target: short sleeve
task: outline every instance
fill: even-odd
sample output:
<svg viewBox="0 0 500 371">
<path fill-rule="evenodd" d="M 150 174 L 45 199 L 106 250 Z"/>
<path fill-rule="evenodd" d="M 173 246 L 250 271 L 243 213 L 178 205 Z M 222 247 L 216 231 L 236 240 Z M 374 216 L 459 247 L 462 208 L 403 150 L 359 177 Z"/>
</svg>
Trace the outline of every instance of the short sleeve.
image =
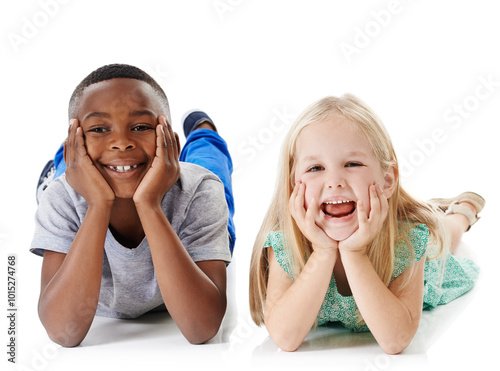
<svg viewBox="0 0 500 371">
<path fill-rule="evenodd" d="M 35 230 L 33 239 L 31 244 L 30 251 L 36 255 L 43 256 L 43 251 L 48 250 L 67 254 L 81 224 L 82 219 L 86 212 L 86 204 L 83 198 L 71 189 L 70 190 L 64 175 L 50 184 L 44 192 L 35 215 Z"/>
<path fill-rule="evenodd" d="M 291 257 L 286 248 L 284 242 L 284 236 L 282 232 L 271 231 L 268 234 L 265 242 L 263 247 L 266 248 L 270 247 L 272 248 L 277 261 L 280 266 L 291 279 L 294 279 L 293 271 L 292 266 L 293 268 Z"/>
<path fill-rule="evenodd" d="M 429 232 L 428 227 L 424 224 L 419 224 L 411 229 L 407 234 L 406 239 L 404 238 L 400 239 L 396 244 L 394 254 L 395 254 L 394 269 L 392 279 L 394 279 L 406 270 L 411 265 L 420 261 L 424 255 L 425 255 L 429 238 Z"/>
<path fill-rule="evenodd" d="M 231 257 L 229 246 L 229 238 L 227 226 L 228 220 L 228 210 L 223 186 L 219 179 L 211 175 L 203 178 L 199 183 L 197 187 L 192 193 L 186 206 L 184 219 L 180 225 L 177 233 L 182 243 L 192 258 L 194 262 L 210 260 L 222 260 L 229 264 Z M 182 194 L 179 198 L 183 199 Z"/>
</svg>

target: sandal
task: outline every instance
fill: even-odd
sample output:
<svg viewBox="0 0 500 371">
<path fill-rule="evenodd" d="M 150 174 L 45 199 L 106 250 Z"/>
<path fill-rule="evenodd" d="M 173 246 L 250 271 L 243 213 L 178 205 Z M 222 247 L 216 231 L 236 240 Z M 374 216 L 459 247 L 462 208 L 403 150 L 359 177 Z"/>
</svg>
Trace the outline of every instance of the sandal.
<svg viewBox="0 0 500 371">
<path fill-rule="evenodd" d="M 485 199 L 481 196 L 473 192 L 465 192 L 455 197 L 446 199 L 442 198 L 431 199 L 430 202 L 438 206 L 439 210 L 440 209 L 448 215 L 455 214 L 460 214 L 465 216 L 469 221 L 469 227 L 466 231 L 470 230 L 470 227 L 476 223 L 480 218 L 477 214 L 482 211 L 485 205 Z M 473 205 L 476 210 L 476 214 L 470 209 L 464 206 L 459 205 L 462 202 L 467 202 Z"/>
</svg>

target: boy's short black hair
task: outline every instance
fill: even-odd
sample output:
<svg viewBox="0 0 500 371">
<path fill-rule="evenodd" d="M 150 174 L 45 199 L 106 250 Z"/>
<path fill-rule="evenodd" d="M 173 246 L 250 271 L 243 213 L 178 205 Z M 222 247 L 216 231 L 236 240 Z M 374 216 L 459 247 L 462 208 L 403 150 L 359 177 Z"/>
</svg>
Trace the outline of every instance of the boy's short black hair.
<svg viewBox="0 0 500 371">
<path fill-rule="evenodd" d="M 110 64 L 101 67 L 90 73 L 87 77 L 83 79 L 75 89 L 70 99 L 68 111 L 69 119 L 74 118 L 78 101 L 86 88 L 91 85 L 100 82 L 117 78 L 129 78 L 143 81 L 150 85 L 157 94 L 162 104 L 166 110 L 166 113 L 170 121 L 170 113 L 168 100 L 166 94 L 157 82 L 148 74 L 142 70 L 134 66 L 123 64 Z"/>
</svg>

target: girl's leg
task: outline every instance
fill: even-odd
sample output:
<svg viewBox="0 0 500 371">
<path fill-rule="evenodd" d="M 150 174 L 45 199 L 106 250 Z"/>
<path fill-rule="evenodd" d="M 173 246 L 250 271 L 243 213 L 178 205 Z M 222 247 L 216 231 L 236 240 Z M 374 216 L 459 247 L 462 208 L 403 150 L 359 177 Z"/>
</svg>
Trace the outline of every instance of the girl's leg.
<svg viewBox="0 0 500 371">
<path fill-rule="evenodd" d="M 465 215 L 457 213 L 452 214 L 447 214 L 444 218 L 444 222 L 450 234 L 451 240 L 450 251 L 453 255 L 461 240 L 463 235 L 470 227 L 469 220 Z M 467 208 L 473 211 L 477 216 L 477 211 L 475 207 L 469 202 L 464 201 L 459 203 L 459 205 Z"/>
</svg>

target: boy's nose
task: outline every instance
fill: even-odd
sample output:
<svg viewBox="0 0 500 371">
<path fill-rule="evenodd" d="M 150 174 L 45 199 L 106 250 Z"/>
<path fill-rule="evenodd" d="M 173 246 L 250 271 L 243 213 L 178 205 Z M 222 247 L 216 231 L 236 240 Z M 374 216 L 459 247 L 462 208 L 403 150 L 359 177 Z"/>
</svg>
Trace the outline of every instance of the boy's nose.
<svg viewBox="0 0 500 371">
<path fill-rule="evenodd" d="M 124 134 L 120 134 L 116 133 L 113 137 L 110 144 L 112 149 L 121 150 L 126 150 L 135 148 L 135 142 L 128 135 Z"/>
</svg>

